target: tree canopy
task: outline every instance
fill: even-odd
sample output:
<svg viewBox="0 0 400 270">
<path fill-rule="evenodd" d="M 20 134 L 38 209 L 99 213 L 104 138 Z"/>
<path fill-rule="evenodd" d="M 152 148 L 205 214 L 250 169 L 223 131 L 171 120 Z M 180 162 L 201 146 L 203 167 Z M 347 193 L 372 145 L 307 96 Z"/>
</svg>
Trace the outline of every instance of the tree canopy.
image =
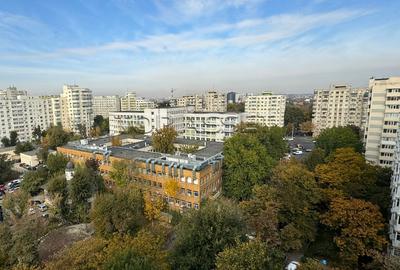
<svg viewBox="0 0 400 270">
<path fill-rule="evenodd" d="M 69 160 L 64 154 L 58 152 L 54 154 L 50 154 L 47 158 L 46 164 L 49 171 L 49 173 L 53 175 L 64 171 Z"/>
<path fill-rule="evenodd" d="M 177 133 L 175 129 L 171 126 L 164 126 L 164 127 L 153 132 L 152 137 L 152 145 L 153 149 L 157 152 L 166 153 L 172 154 L 175 151 L 174 142 L 178 134 Z"/>
<path fill-rule="evenodd" d="M 333 152 L 338 148 L 344 148 L 349 147 L 354 149 L 355 151 L 360 153 L 362 150 L 362 143 L 359 138 L 359 135 L 355 133 L 355 131 L 350 127 L 334 127 L 323 130 L 320 134 L 316 139 L 316 147 L 324 150 L 326 156 L 330 155 Z"/>
<path fill-rule="evenodd" d="M 64 145 L 68 142 L 70 138 L 70 134 L 63 130 L 64 129 L 60 126 L 53 126 L 46 130 L 46 135 L 43 140 L 43 144 L 51 149 L 55 150 L 57 148 L 56 147 Z"/>
</svg>

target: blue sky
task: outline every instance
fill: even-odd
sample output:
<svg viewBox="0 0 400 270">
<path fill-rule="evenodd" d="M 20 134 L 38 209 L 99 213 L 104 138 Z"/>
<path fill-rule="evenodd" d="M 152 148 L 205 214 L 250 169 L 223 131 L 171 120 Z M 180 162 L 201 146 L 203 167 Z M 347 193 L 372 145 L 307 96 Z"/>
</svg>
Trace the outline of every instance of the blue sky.
<svg viewBox="0 0 400 270">
<path fill-rule="evenodd" d="M 240 92 L 259 92 L 266 90 L 282 93 L 311 93 L 314 88 L 328 87 L 332 83 L 349 83 L 355 86 L 367 86 L 369 76 L 400 76 L 400 1 L 396 0 L 235 0 L 55 0 L 0 0 L 0 89 L 13 85 L 35 94 L 59 94 L 63 83 L 75 83 L 92 89 L 95 94 L 121 94 L 127 90 L 136 91 L 140 96 L 151 97 L 168 96 L 172 87 L 177 95 L 187 94 L 214 89 L 223 91 L 234 90 Z"/>
</svg>

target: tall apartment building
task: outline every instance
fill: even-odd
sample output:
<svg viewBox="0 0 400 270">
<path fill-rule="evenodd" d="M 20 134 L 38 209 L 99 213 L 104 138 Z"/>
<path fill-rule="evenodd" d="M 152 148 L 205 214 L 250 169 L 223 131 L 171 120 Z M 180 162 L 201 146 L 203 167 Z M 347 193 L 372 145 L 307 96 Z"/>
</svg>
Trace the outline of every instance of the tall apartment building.
<svg viewBox="0 0 400 270">
<path fill-rule="evenodd" d="M 79 133 L 79 126 L 84 125 L 86 129 L 86 133 L 88 134 L 94 117 L 93 114 L 92 98 L 92 94 L 91 90 L 86 88 L 82 88 L 77 85 L 63 85 L 63 91 L 60 96 L 61 104 L 62 125 L 64 129 L 72 132 Z"/>
<path fill-rule="evenodd" d="M 313 132 L 313 136 L 318 136 L 322 130 L 328 128 L 352 125 L 362 128 L 365 124 L 365 115 L 366 103 L 368 95 L 368 89 L 362 88 L 353 88 L 349 85 L 331 85 L 329 90 L 314 90 L 313 111 L 312 122 L 314 127 Z"/>
<path fill-rule="evenodd" d="M 199 113 L 194 112 L 185 114 L 184 119 L 185 124 L 182 136 L 187 139 L 210 141 L 216 141 L 221 142 L 233 135 L 235 130 L 235 126 L 241 122 L 246 122 L 246 113 L 206 113 L 208 112 Z"/>
<path fill-rule="evenodd" d="M 369 82 L 369 99 L 368 108 L 369 106 L 368 121 L 364 134 L 365 154 L 365 158 L 372 163 L 384 166 L 392 166 L 394 158 L 394 149 L 396 142 L 400 113 L 400 77 L 392 77 L 388 78 L 371 78 Z"/>
<path fill-rule="evenodd" d="M 204 110 L 202 111 L 209 112 L 226 112 L 227 110 L 227 102 L 226 95 L 215 91 L 210 91 L 205 94 L 204 99 Z"/>
<path fill-rule="evenodd" d="M 114 111 L 120 111 L 121 109 L 121 104 L 119 96 L 115 95 L 116 96 L 93 96 L 93 114 L 94 116 L 99 115 L 103 116 L 104 118 L 108 118 L 109 116 L 109 112 Z"/>
<path fill-rule="evenodd" d="M 275 126 L 284 127 L 284 118 L 286 103 L 286 95 L 275 95 L 270 92 L 264 92 L 260 95 L 247 96 L 245 103 L 245 111 L 248 115 L 247 116 L 247 122 L 257 123 L 262 125 L 269 126 Z"/>
<path fill-rule="evenodd" d="M 144 109 L 151 108 L 155 108 L 156 106 L 155 102 L 146 100 L 142 98 L 137 97 L 135 92 L 128 92 L 125 96 L 121 97 L 121 106 L 120 110 L 123 111 L 143 111 Z"/>
<path fill-rule="evenodd" d="M 46 129 L 52 125 L 57 125 L 61 120 L 60 110 L 58 97 L 51 97 L 45 96 L 41 97 L 37 96 L 28 96 L 26 91 L 17 90 L 15 87 L 11 87 L 6 90 L 0 92 L 0 138 L 9 137 L 11 131 L 16 131 L 18 134 L 19 141 L 30 141 L 32 138 L 32 133 L 38 125 L 42 130 Z"/>
<path fill-rule="evenodd" d="M 118 112 L 110 112 L 109 115 L 109 123 L 110 135 L 116 135 L 128 130 L 130 126 L 131 127 L 135 127 L 144 128 L 144 112 L 142 111 L 135 111 L 124 112 L 120 111 Z"/>
<path fill-rule="evenodd" d="M 393 255 L 400 256 L 400 130 L 399 128 L 396 134 L 396 145 L 394 149 L 393 165 L 392 168 L 393 172 L 391 180 L 391 196 L 392 200 L 391 213 L 391 217 L 389 225 L 389 236 L 391 243 L 390 253 Z M 392 144 L 389 145 L 392 146 Z"/>
</svg>

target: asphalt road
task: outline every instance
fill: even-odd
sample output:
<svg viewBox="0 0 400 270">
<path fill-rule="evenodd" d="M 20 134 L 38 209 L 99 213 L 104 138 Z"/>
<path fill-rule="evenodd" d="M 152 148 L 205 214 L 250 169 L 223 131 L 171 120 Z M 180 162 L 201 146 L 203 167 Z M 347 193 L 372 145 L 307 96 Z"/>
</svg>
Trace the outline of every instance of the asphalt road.
<svg viewBox="0 0 400 270">
<path fill-rule="evenodd" d="M 313 150 L 315 148 L 315 144 L 313 142 L 313 138 L 310 136 L 296 136 L 292 141 L 288 141 L 291 151 L 293 148 L 297 148 L 298 143 L 299 144 L 302 145 L 303 149 L 303 154 L 299 155 L 291 155 L 299 159 L 306 157 L 309 153 L 304 150 L 309 149 Z"/>
</svg>

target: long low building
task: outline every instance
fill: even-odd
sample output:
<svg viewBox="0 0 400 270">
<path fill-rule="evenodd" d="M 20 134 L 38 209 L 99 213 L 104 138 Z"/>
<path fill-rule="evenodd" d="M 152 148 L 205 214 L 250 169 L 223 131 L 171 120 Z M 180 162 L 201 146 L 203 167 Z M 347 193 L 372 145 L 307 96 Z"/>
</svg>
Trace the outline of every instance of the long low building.
<svg viewBox="0 0 400 270">
<path fill-rule="evenodd" d="M 206 198 L 219 196 L 222 185 L 222 179 L 223 143 L 215 142 L 205 142 L 183 139 L 177 139 L 174 145 L 177 150 L 174 154 L 166 154 L 153 151 L 149 137 L 144 137 L 141 139 L 122 138 L 122 146 L 111 146 L 111 137 L 104 138 L 90 141 L 86 140 L 71 142 L 64 146 L 57 148 L 57 151 L 69 157 L 75 162 L 83 162 L 88 159 L 95 159 L 99 161 L 100 165 L 99 169 L 103 173 L 108 174 L 112 169 L 113 162 L 120 161 L 133 162 L 135 169 L 134 178 L 134 182 L 153 196 L 161 196 L 169 203 L 172 208 L 179 209 L 193 208 L 198 209 L 202 200 Z M 191 154 L 184 154 L 181 150 L 189 145 L 195 151 Z M 168 185 L 176 187 L 175 194 L 165 191 Z"/>
<path fill-rule="evenodd" d="M 153 131 L 168 125 L 173 126 L 180 136 L 187 139 L 222 142 L 226 138 L 233 136 L 235 126 L 241 122 L 245 122 L 247 118 L 247 113 L 240 113 L 194 112 L 192 107 L 176 107 L 174 108 L 166 108 L 146 109 L 143 111 L 117 112 L 110 112 L 109 119 L 110 135 L 116 135 L 128 130 L 130 126 L 140 127 L 144 129 L 146 135 L 151 135 Z"/>
</svg>

